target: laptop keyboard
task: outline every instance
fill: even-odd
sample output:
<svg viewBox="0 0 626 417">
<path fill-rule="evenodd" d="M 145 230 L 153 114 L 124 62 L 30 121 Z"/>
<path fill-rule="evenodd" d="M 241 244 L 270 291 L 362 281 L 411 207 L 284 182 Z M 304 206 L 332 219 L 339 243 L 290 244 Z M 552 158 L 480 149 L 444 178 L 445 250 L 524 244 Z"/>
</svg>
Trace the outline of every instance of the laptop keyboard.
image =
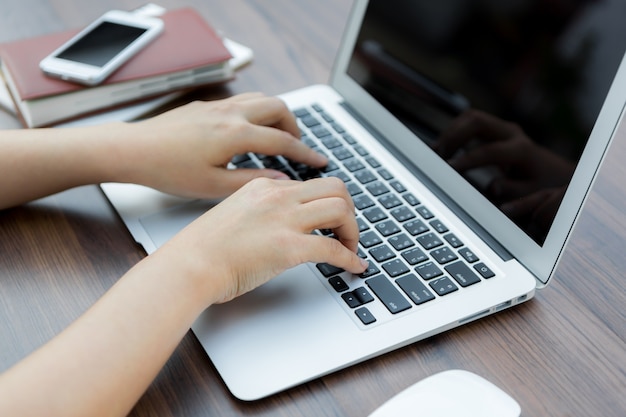
<svg viewBox="0 0 626 417">
<path fill-rule="evenodd" d="M 495 276 L 490 267 L 484 262 L 417 198 L 350 134 L 317 104 L 309 108 L 301 108 L 294 111 L 302 131 L 302 140 L 309 146 L 329 158 L 329 163 L 325 168 L 317 169 L 276 156 L 253 154 L 239 155 L 231 161 L 237 168 L 256 168 L 260 166 L 280 170 L 297 180 L 334 176 L 343 180 L 355 204 L 360 235 L 358 255 L 369 260 L 369 269 L 357 277 L 331 265 L 322 263 L 316 265 L 330 291 L 341 299 L 341 303 L 366 326 L 386 321 L 423 304 L 479 283 Z M 319 229 L 318 233 L 332 237 L 332 231 Z M 371 307 L 376 303 L 382 303 L 387 309 Z"/>
</svg>

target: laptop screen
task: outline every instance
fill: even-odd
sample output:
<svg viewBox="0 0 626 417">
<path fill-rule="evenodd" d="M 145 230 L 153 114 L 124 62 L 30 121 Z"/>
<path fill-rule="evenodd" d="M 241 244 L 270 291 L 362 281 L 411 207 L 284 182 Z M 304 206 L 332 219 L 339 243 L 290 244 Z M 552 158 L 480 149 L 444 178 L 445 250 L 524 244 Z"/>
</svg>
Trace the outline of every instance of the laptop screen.
<svg viewBox="0 0 626 417">
<path fill-rule="evenodd" d="M 372 0 L 368 5 L 348 67 L 348 75 L 434 150 L 539 245 L 543 244 L 566 189 L 601 108 L 626 48 L 626 27 L 620 20 L 624 10 L 622 2 L 585 0 L 561 2 L 538 0 L 501 1 L 497 0 Z"/>
</svg>

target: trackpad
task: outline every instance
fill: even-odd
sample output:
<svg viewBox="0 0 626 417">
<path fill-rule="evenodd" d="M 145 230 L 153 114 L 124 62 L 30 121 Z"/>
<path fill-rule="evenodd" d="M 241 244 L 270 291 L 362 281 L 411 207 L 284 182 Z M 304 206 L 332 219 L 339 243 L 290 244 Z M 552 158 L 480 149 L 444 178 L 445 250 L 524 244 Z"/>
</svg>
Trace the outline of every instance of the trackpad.
<svg viewBox="0 0 626 417">
<path fill-rule="evenodd" d="M 157 248 L 161 246 L 181 230 L 197 218 L 213 207 L 218 204 L 218 201 L 212 200 L 194 200 L 159 212 L 142 217 L 139 220 L 142 225 Z"/>
</svg>

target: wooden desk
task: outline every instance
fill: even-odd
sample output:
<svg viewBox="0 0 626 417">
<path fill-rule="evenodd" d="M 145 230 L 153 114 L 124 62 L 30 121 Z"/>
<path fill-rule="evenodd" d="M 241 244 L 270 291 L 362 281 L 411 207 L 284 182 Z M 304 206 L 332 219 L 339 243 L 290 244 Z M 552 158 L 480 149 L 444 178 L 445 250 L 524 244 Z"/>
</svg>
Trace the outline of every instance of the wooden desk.
<svg viewBox="0 0 626 417">
<path fill-rule="evenodd" d="M 223 416 L 258 415 L 309 416 L 316 415 L 365 416 L 403 388 L 438 371 L 457 367 L 479 373 L 513 395 L 521 404 L 524 416 L 626 416 L 626 291 L 624 247 L 626 243 L 626 191 L 622 179 L 626 177 L 626 125 L 621 130 L 602 169 L 552 284 L 537 295 L 536 299 L 518 307 L 314 381 L 281 394 L 253 403 L 241 403 L 229 394 L 192 333 L 187 336 L 131 414 L 135 416 Z M 0 372 L 57 334 L 107 290 L 128 268 L 144 256 L 96 186 L 79 188 L 0 214 Z M 217 95 L 254 90 L 275 94 L 308 84 L 326 81 L 351 0 L 274 0 L 184 1 L 166 0 L 158 3 L 169 8 L 195 4 L 204 16 L 231 37 L 254 48 L 256 55 L 253 65 L 239 73 L 238 78 Z M 0 42 L 83 25 L 110 8 L 129 9 L 141 5 L 143 0 L 104 0 L 96 3 L 75 1 L 71 7 L 63 0 L 23 0 L 3 5 L 0 17 Z M 0 114 L 0 123 L 5 127 L 18 126 L 12 118 Z"/>
</svg>

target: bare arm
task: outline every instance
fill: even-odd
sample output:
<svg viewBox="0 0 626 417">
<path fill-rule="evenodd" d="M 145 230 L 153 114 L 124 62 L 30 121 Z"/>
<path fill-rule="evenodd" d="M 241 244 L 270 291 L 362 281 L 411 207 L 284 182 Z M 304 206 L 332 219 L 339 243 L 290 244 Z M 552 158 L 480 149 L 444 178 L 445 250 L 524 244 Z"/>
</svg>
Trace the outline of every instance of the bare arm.
<svg viewBox="0 0 626 417">
<path fill-rule="evenodd" d="M 293 117 L 280 100 L 252 93 L 212 102 L 195 102 L 148 120 L 137 123 L 113 123 L 105 126 L 62 129 L 0 130 L 0 166 L 4 175 L 0 175 L 0 209 L 13 206 L 76 186 L 113 181 L 138 183 L 179 195 L 194 197 L 226 197 L 254 177 L 283 178 L 284 174 L 270 170 L 246 170 L 230 171 L 225 169 L 226 164 L 236 154 L 249 151 L 267 154 L 282 154 L 299 161 L 315 166 L 323 166 L 327 160 L 310 149 L 297 139 L 299 131 Z"/>
<path fill-rule="evenodd" d="M 166 245 L 131 269 L 101 300 L 66 330 L 46 345 L 0 376 L 0 415 L 40 416 L 119 416 L 127 414 L 158 372 L 200 312 L 213 303 L 227 301 L 260 285 L 285 269 L 306 261 L 328 262 L 356 273 L 363 272 L 365 266 L 355 253 L 358 239 L 358 232 L 352 202 L 342 182 L 334 177 L 303 182 L 255 179 L 193 223 Z M 311 234 L 313 228 L 331 228 L 338 235 L 338 240 Z M 241 252 L 252 254 L 247 260 L 240 257 Z"/>
</svg>

